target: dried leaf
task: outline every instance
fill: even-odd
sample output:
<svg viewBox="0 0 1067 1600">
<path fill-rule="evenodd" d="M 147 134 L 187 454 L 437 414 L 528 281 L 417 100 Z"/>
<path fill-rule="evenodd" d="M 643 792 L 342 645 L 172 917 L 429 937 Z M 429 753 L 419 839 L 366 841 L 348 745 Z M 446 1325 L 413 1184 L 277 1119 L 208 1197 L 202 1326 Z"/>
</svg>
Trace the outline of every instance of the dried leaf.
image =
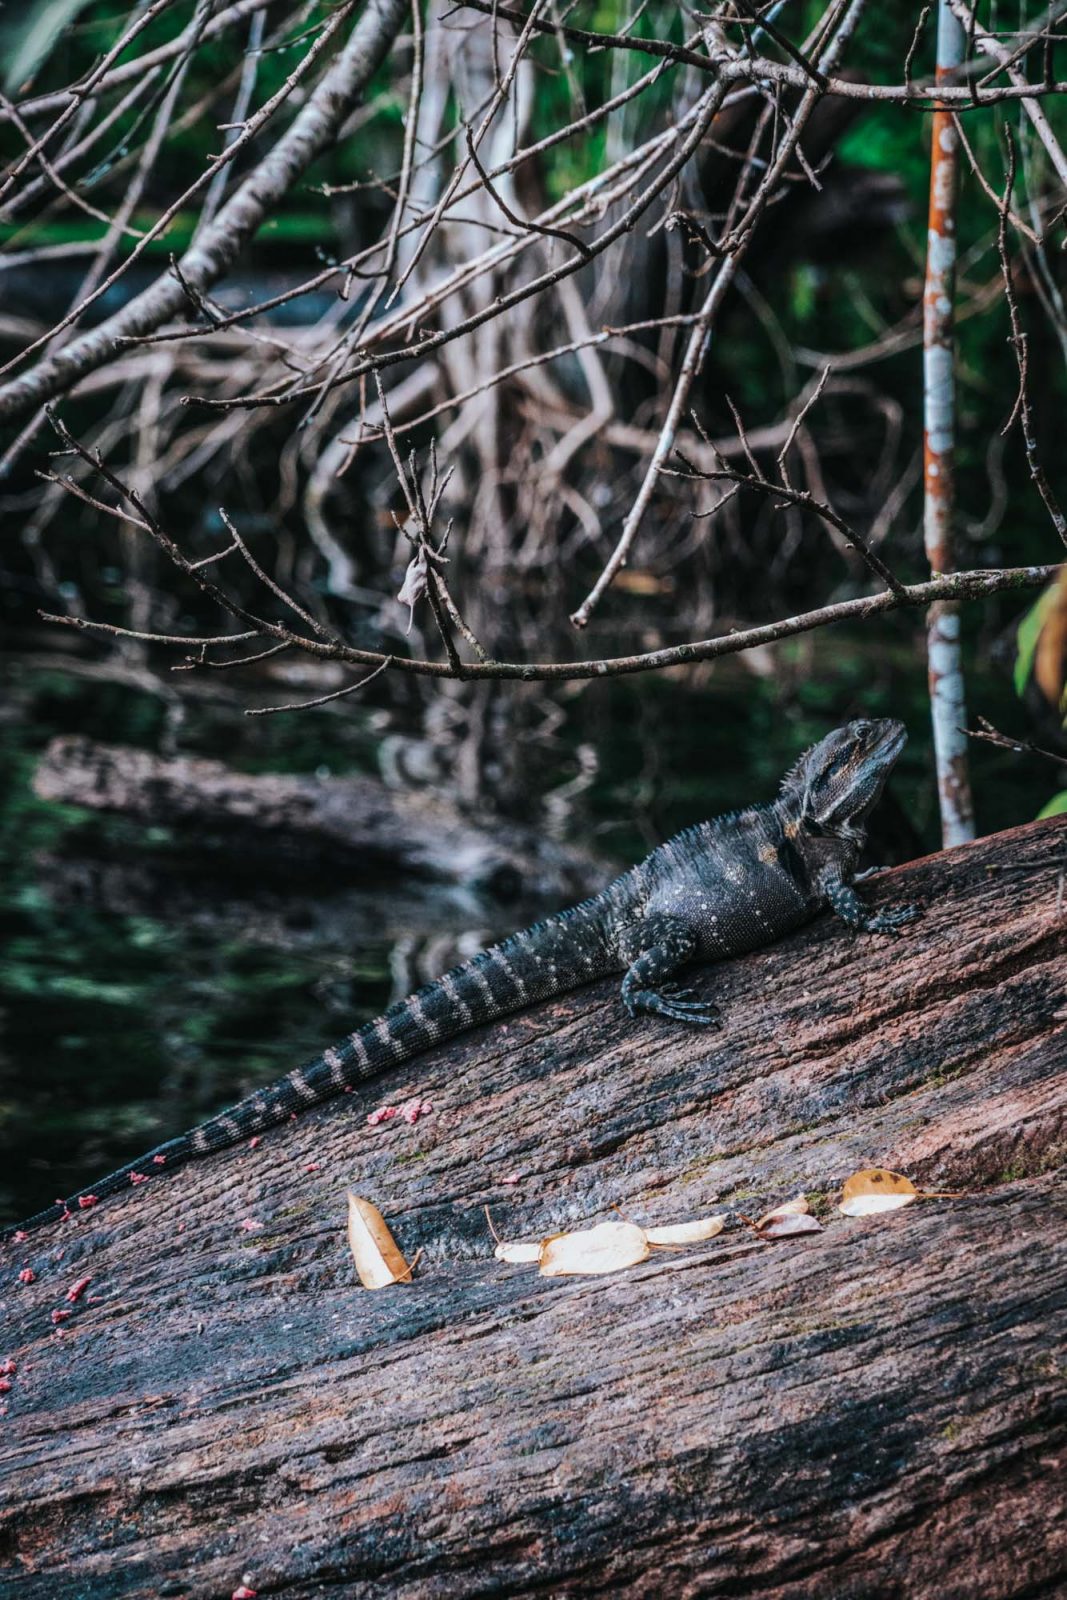
<svg viewBox="0 0 1067 1600">
<path fill-rule="evenodd" d="M 815 1217 L 806 1214 L 792 1213 L 786 1213 L 779 1215 L 771 1214 L 762 1225 L 757 1224 L 757 1230 L 762 1238 L 777 1238 L 823 1231 L 823 1226 Z"/>
<path fill-rule="evenodd" d="M 403 1281 L 410 1281 L 412 1270 L 397 1246 L 380 1212 L 372 1203 L 348 1192 L 348 1239 L 360 1280 L 365 1288 L 378 1289 Z"/>
<path fill-rule="evenodd" d="M 655 1246 L 667 1246 L 682 1245 L 699 1242 L 712 1238 L 721 1233 L 726 1220 L 724 1216 L 713 1216 L 677 1224 L 644 1229 L 648 1244 Z"/>
<path fill-rule="evenodd" d="M 421 547 L 410 561 L 406 569 L 401 589 L 396 597 L 400 603 L 409 607 L 409 620 L 406 632 L 410 633 L 416 604 L 426 593 L 428 582 L 428 560 L 425 548 Z"/>
<path fill-rule="evenodd" d="M 538 1263 L 545 1241 L 514 1241 L 498 1243 L 494 1252 L 496 1259 L 515 1264 Z"/>
<path fill-rule="evenodd" d="M 603 1223 L 591 1229 L 564 1234 L 542 1242 L 539 1259 L 541 1276 L 550 1276 L 599 1274 L 617 1271 L 646 1260 L 650 1252 L 650 1247 L 644 1230 L 632 1223 L 611 1221 Z"/>
<path fill-rule="evenodd" d="M 823 1231 L 822 1224 L 809 1214 L 809 1204 L 804 1194 L 767 1212 L 752 1225 L 761 1237 L 776 1238 Z"/>
<path fill-rule="evenodd" d="M 808 1214 L 810 1210 L 806 1195 L 802 1194 L 790 1201 L 783 1203 L 760 1217 L 754 1225 L 761 1230 L 765 1224 L 775 1218 L 786 1215 Z"/>
<path fill-rule="evenodd" d="M 887 1169 L 863 1169 L 850 1176 L 845 1183 L 838 1209 L 847 1216 L 863 1216 L 894 1210 L 911 1203 L 919 1197 L 919 1192 L 908 1178 Z"/>
</svg>

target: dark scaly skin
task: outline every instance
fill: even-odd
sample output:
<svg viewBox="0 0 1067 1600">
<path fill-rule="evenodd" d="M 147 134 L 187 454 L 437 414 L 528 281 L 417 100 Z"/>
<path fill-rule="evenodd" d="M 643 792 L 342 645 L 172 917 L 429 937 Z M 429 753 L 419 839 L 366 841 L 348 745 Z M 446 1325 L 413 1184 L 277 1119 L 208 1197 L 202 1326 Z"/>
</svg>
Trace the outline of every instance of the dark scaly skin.
<svg viewBox="0 0 1067 1600">
<path fill-rule="evenodd" d="M 99 1200 L 129 1187 L 136 1173 L 154 1177 L 186 1162 L 253 1136 L 460 1033 L 622 970 L 622 998 L 632 1017 L 644 1011 L 693 1025 L 717 1025 L 717 1007 L 672 983 L 681 967 L 723 959 L 770 943 L 830 907 L 852 928 L 891 934 L 919 913 L 911 906 L 871 915 L 851 885 L 870 813 L 905 740 L 903 725 L 892 721 L 857 721 L 832 733 L 806 753 L 786 777 L 777 800 L 685 830 L 593 898 L 512 936 L 430 983 L 315 1059 L 187 1133 L 165 1143 L 66 1201 L 21 1223 L 24 1232 L 57 1220 L 90 1194 Z"/>
</svg>

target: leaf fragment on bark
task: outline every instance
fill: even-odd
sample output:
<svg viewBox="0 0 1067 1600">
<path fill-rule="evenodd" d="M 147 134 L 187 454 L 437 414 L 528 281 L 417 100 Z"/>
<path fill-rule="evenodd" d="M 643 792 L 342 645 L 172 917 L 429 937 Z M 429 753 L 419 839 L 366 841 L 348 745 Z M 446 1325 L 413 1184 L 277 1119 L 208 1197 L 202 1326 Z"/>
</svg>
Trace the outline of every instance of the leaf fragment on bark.
<svg viewBox="0 0 1067 1600">
<path fill-rule="evenodd" d="M 919 1197 L 919 1192 L 909 1178 L 888 1169 L 865 1169 L 853 1174 L 846 1180 L 838 1207 L 839 1211 L 848 1216 L 865 1216 L 897 1209 L 911 1203 Z"/>
<path fill-rule="evenodd" d="M 494 1252 L 495 1258 L 513 1264 L 538 1264 L 544 1241 L 503 1241 L 497 1245 Z"/>
<path fill-rule="evenodd" d="M 370 1202 L 349 1191 L 348 1200 L 348 1239 L 359 1278 L 365 1288 L 376 1289 L 411 1280 L 412 1269 L 398 1248 L 380 1211 Z"/>
<path fill-rule="evenodd" d="M 539 1271 L 542 1276 L 591 1275 L 618 1271 L 647 1259 L 651 1250 L 644 1230 L 633 1223 L 612 1221 L 602 1223 L 590 1229 L 560 1235 L 544 1242 L 539 1252 Z"/>
<path fill-rule="evenodd" d="M 543 1276 L 600 1274 L 619 1270 L 647 1259 L 653 1247 L 669 1247 L 697 1243 L 714 1237 L 722 1231 L 726 1220 L 723 1215 L 645 1229 L 628 1221 L 606 1222 L 589 1229 L 556 1234 L 537 1241 L 501 1241 L 496 1234 L 495 1258 L 513 1264 L 538 1264 Z"/>
<path fill-rule="evenodd" d="M 757 1234 L 764 1238 L 778 1238 L 823 1231 L 823 1225 L 811 1214 L 806 1195 L 801 1195 L 772 1209 L 759 1218 L 752 1225 Z"/>
<path fill-rule="evenodd" d="M 722 1232 L 726 1219 L 724 1215 L 696 1219 L 687 1222 L 644 1229 L 649 1245 L 662 1247 L 695 1243 L 710 1239 Z"/>
</svg>

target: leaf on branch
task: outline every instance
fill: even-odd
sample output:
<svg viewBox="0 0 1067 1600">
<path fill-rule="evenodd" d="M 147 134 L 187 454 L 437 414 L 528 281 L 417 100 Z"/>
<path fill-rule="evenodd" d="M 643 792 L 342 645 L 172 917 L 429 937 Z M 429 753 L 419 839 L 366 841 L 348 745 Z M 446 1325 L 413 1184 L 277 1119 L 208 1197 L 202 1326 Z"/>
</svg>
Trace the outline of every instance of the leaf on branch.
<svg viewBox="0 0 1067 1600">
<path fill-rule="evenodd" d="M 425 547 L 421 545 L 418 551 L 408 564 L 402 585 L 397 597 L 400 603 L 409 607 L 409 620 L 406 632 L 410 633 L 413 622 L 415 606 L 426 594 L 428 583 L 428 559 Z"/>
<path fill-rule="evenodd" d="M 1034 680 L 1045 699 L 1054 710 L 1062 712 L 1067 711 L 1067 569 L 1063 569 L 1058 580 L 1051 590 L 1051 597 L 1036 644 L 1034 663 Z"/>
<path fill-rule="evenodd" d="M 412 1269 L 397 1246 L 380 1212 L 372 1203 L 348 1192 L 348 1239 L 360 1280 L 366 1289 L 380 1289 L 399 1282 L 411 1282 Z"/>
<path fill-rule="evenodd" d="M 863 1170 L 853 1174 L 846 1180 L 838 1210 L 849 1216 L 865 1216 L 897 1209 L 911 1203 L 920 1197 L 920 1193 L 907 1177 L 889 1170 L 876 1168 Z"/>
<path fill-rule="evenodd" d="M 1016 636 L 1017 648 L 1014 676 L 1015 691 L 1022 697 L 1031 678 L 1053 709 L 1064 711 L 1067 692 L 1067 572 L 1061 570 L 1060 576 L 1040 597 L 1019 623 Z"/>
</svg>

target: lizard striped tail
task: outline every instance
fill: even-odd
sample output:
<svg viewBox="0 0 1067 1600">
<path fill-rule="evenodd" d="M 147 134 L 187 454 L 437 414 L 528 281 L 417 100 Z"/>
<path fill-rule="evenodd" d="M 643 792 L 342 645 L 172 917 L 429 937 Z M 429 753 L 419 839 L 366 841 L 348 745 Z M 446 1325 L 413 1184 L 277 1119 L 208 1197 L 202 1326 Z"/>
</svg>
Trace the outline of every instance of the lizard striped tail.
<svg viewBox="0 0 1067 1600">
<path fill-rule="evenodd" d="M 597 899 L 551 918 L 490 948 L 390 1007 L 385 1013 L 274 1084 L 261 1088 L 187 1133 L 167 1141 L 78 1193 L 15 1225 L 0 1230 L 2 1240 L 52 1224 L 146 1180 L 156 1178 L 199 1157 L 230 1146 L 288 1120 L 292 1116 L 408 1060 L 430 1046 L 618 969 Z"/>
</svg>

